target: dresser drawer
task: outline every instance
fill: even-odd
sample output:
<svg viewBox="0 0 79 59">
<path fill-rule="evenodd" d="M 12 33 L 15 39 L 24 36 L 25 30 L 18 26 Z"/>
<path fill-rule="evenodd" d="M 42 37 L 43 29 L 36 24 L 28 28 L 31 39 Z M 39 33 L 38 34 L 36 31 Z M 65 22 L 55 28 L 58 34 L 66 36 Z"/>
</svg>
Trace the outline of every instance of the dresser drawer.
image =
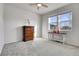
<svg viewBox="0 0 79 59">
<path fill-rule="evenodd" d="M 35 32 L 31 31 L 26 31 L 25 34 L 33 34 Z"/>
<path fill-rule="evenodd" d="M 31 28 L 27 28 L 27 29 L 24 30 L 26 31 L 33 31 L 35 29 Z"/>
<path fill-rule="evenodd" d="M 26 38 L 28 36 L 30 36 L 30 37 L 34 35 L 32 34 L 25 34 Z"/>
</svg>

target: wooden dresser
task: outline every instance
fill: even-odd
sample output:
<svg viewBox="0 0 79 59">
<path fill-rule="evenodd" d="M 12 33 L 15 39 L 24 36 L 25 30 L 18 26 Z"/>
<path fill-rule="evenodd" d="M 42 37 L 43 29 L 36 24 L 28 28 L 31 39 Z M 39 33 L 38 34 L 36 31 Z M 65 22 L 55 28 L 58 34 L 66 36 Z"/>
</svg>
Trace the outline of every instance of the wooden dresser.
<svg viewBox="0 0 79 59">
<path fill-rule="evenodd" d="M 34 26 L 23 26 L 23 41 L 26 41 L 33 40 L 34 36 Z"/>
</svg>

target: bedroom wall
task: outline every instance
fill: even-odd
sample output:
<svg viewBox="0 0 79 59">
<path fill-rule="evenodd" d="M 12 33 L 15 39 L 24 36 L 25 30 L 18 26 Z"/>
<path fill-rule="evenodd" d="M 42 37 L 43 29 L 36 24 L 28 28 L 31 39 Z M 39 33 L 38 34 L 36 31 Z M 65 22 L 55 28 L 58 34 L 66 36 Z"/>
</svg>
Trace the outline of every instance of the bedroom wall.
<svg viewBox="0 0 79 59">
<path fill-rule="evenodd" d="M 44 38 L 48 38 L 48 17 L 52 16 L 56 14 L 64 11 L 71 10 L 72 12 L 72 31 L 68 32 L 67 31 L 67 36 L 65 42 L 66 43 L 74 45 L 79 46 L 79 4 L 72 4 L 65 6 L 57 9 L 53 11 L 49 12 L 45 14 L 44 14 L 42 18 L 43 18 L 42 29 L 42 37 Z"/>
<path fill-rule="evenodd" d="M 35 26 L 35 37 L 40 37 L 41 35 L 40 36 L 41 31 L 40 33 L 41 30 L 40 27 L 41 25 L 40 24 L 41 20 L 40 15 L 37 14 L 26 10 L 20 8 L 9 4 L 5 4 L 4 14 L 4 18 L 5 22 L 4 20 L 5 24 L 5 43 L 9 43 L 19 41 L 23 40 L 22 39 L 22 25 L 23 27 L 26 23 L 27 26 L 27 20 L 25 24 L 25 19 L 30 19 L 31 25 L 34 26 Z"/>
<path fill-rule="evenodd" d="M 4 29 L 3 16 L 3 6 L 5 5 L 0 3 L 0 55 L 2 50 L 2 49 L 4 45 Z"/>
</svg>

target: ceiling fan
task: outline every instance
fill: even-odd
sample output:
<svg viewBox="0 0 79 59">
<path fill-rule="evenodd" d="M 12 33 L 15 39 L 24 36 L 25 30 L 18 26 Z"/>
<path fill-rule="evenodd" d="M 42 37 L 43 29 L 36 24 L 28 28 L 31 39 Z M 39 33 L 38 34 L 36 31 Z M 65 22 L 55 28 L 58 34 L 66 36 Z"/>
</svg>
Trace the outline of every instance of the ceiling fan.
<svg viewBox="0 0 79 59">
<path fill-rule="evenodd" d="M 45 4 L 41 3 L 36 3 L 32 4 L 29 4 L 32 6 L 37 8 L 38 11 L 39 9 L 39 8 L 43 7 L 47 8 L 49 7 Z"/>
</svg>

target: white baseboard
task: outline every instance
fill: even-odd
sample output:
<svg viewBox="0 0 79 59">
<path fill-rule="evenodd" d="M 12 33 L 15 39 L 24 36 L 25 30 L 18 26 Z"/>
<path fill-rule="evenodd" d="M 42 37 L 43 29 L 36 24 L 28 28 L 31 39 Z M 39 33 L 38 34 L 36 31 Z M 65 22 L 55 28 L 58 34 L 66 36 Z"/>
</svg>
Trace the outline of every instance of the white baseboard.
<svg viewBox="0 0 79 59">
<path fill-rule="evenodd" d="M 0 42 L 1 43 L 0 46 L 0 55 L 4 46 L 4 43 L 2 43 Z"/>
<path fill-rule="evenodd" d="M 77 45 L 69 43 L 64 43 L 67 45 L 73 46 L 79 48 L 79 45 Z"/>
<path fill-rule="evenodd" d="M 4 43 L 7 44 L 17 42 L 21 40 L 17 40 L 15 41 L 10 41 Z"/>
</svg>

